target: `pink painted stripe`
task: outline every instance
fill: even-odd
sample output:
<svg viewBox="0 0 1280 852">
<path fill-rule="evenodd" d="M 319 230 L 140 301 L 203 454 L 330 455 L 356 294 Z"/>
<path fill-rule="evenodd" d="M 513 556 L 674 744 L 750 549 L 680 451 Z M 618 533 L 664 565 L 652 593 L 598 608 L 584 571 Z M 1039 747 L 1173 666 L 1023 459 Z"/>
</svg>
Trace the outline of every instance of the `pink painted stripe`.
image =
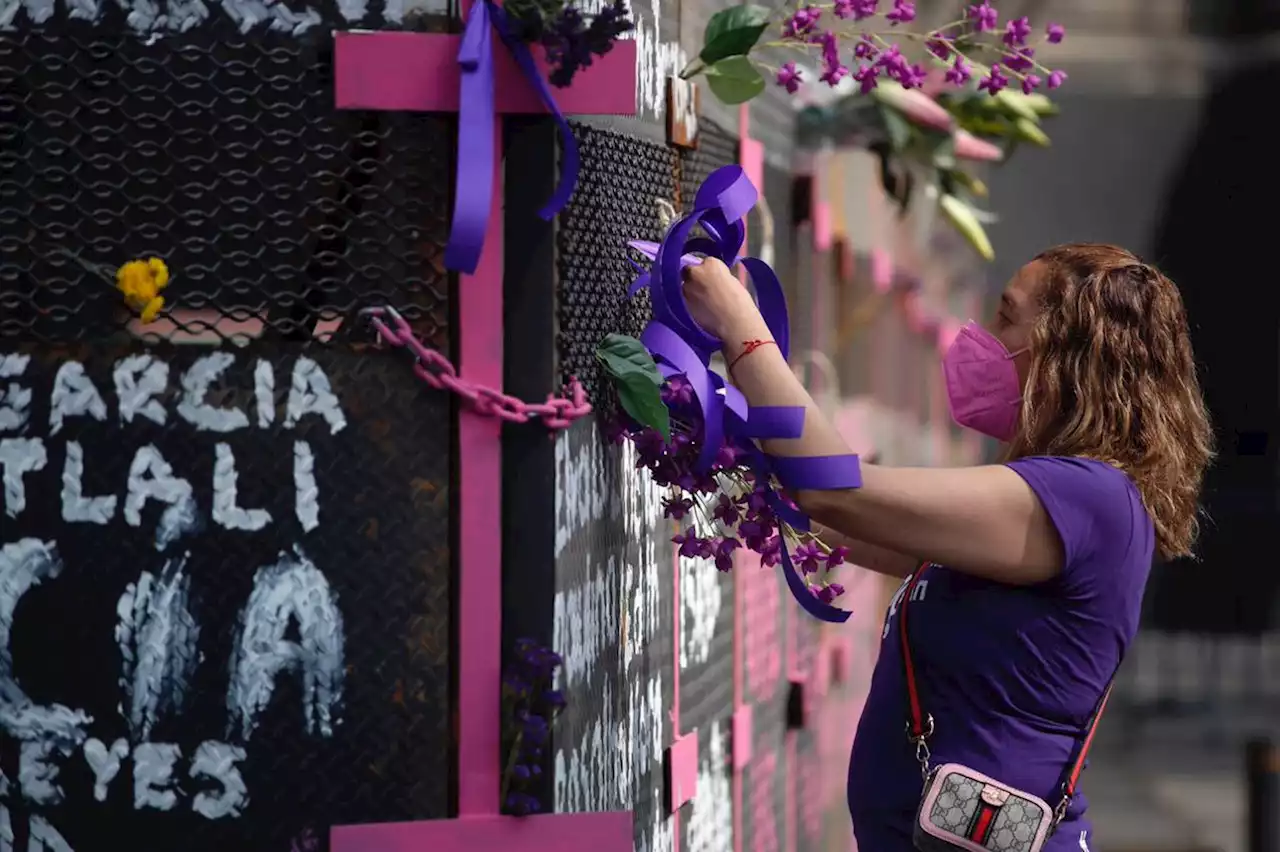
<svg viewBox="0 0 1280 852">
<path fill-rule="evenodd" d="M 830 250 L 833 242 L 833 226 L 831 206 L 828 202 L 817 198 L 817 186 L 815 186 L 811 215 L 813 228 L 813 247 L 815 251 L 824 252 Z"/>
<path fill-rule="evenodd" d="M 587 852 L 631 852 L 634 846 L 632 813 L 628 812 L 601 812 L 597 813 L 554 814 L 519 818 L 492 816 L 476 816 L 445 820 L 342 826 L 334 826 L 330 832 L 330 847 L 333 852 L 478 852 L 492 850 L 518 850 L 522 852 L 567 852 L 572 849 Z"/>
<path fill-rule="evenodd" d="M 735 709 L 732 716 L 731 751 L 731 767 L 737 777 L 751 760 L 753 753 L 753 709 L 751 704 L 742 704 Z"/>
<path fill-rule="evenodd" d="M 698 766 L 699 752 L 697 731 L 677 737 L 668 750 L 667 759 L 671 797 L 671 813 L 675 813 L 684 805 L 693 800 L 697 792 Z M 674 848 L 678 850 L 680 831 L 675 831 Z"/>
<path fill-rule="evenodd" d="M 459 816 L 499 814 L 500 766 L 501 599 L 492 591 L 501 587 L 501 457 L 501 421 L 463 409 L 459 414 L 458 499 L 459 508 L 458 565 L 458 792 Z M 478 384 L 501 388 L 503 377 L 503 241 L 501 127 L 495 130 L 494 194 L 483 252 L 474 275 L 460 275 L 457 289 L 459 305 L 459 374 Z"/>
<path fill-rule="evenodd" d="M 140 338 L 161 338 L 176 344 L 221 344 L 228 338 L 255 339 L 260 337 L 264 328 L 264 319 L 257 316 L 235 319 L 224 315 L 217 310 L 175 308 L 160 315 L 153 322 L 146 324 L 136 317 L 129 320 L 127 327 L 131 334 Z M 267 316 L 264 310 L 261 317 Z"/>
<path fill-rule="evenodd" d="M 745 651 L 743 631 L 744 585 L 743 569 L 737 565 L 738 559 L 734 553 L 733 592 L 733 700 L 731 774 L 732 814 L 732 852 L 743 852 L 744 772 L 751 757 L 753 729 L 750 705 L 745 703 Z M 740 146 L 739 159 L 746 176 L 763 194 L 764 148 L 762 143 L 750 137 L 750 104 L 744 103 L 739 106 L 738 118 Z M 744 239 L 743 253 L 749 253 L 749 247 Z M 741 275 L 746 285 L 745 269 Z"/>
<path fill-rule="evenodd" d="M 458 112 L 460 70 L 456 59 L 461 35 L 376 31 L 338 32 L 335 37 L 335 103 L 338 109 L 363 109 L 393 111 Z M 566 114 L 600 114 L 633 115 L 636 110 L 637 41 L 628 40 L 615 43 L 614 49 L 575 76 L 574 84 L 566 89 L 551 88 L 559 108 Z M 495 108 L 499 114 L 538 114 L 547 112 L 531 84 L 523 77 L 508 51 L 499 44 L 494 44 Z M 544 72 L 547 67 L 541 49 L 535 49 L 535 56 Z"/>
<path fill-rule="evenodd" d="M 678 809 L 696 795 L 698 748 L 696 731 L 681 737 L 680 706 L 680 685 L 681 601 L 681 567 L 678 547 L 671 545 L 673 573 L 673 667 L 671 721 L 673 742 L 666 752 L 666 758 L 671 811 L 675 824 L 672 836 L 672 852 L 680 852 L 681 838 Z M 673 522 L 671 526 L 672 531 L 678 530 L 678 524 Z"/>
<path fill-rule="evenodd" d="M 740 154 L 741 166 L 745 174 L 759 192 L 763 193 L 764 185 L 764 147 L 762 143 L 753 139 L 743 139 L 740 143 Z"/>
<path fill-rule="evenodd" d="M 881 248 L 871 250 L 870 257 L 871 275 L 874 288 L 881 293 L 886 293 L 891 289 L 895 270 L 893 259 L 889 252 Z"/>
<path fill-rule="evenodd" d="M 671 550 L 674 581 L 673 586 L 673 664 L 671 716 L 672 724 L 673 740 L 678 739 L 680 735 L 680 661 L 681 623 L 681 567 L 678 547 L 672 545 Z M 674 533 L 679 533 L 679 525 L 673 522 L 670 526 Z"/>
</svg>

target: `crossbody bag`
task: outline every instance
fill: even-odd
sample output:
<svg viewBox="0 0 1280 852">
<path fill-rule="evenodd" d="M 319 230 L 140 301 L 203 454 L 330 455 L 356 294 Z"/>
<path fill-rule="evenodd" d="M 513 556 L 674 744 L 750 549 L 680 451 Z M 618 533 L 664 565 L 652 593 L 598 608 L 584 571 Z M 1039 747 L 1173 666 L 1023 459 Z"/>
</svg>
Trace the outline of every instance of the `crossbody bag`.
<svg viewBox="0 0 1280 852">
<path fill-rule="evenodd" d="M 921 768 L 925 786 L 913 825 L 913 844 L 919 852 L 1040 852 L 1064 819 L 1114 683 L 1114 673 L 1085 728 L 1085 734 L 1063 774 L 1059 787 L 1060 799 L 1053 807 L 1042 798 L 1008 785 L 961 764 L 951 763 L 934 766 L 928 743 L 935 730 L 935 718 L 924 710 L 909 640 L 909 609 L 917 585 L 929 562 L 918 567 L 905 590 L 899 610 L 899 629 L 909 710 L 907 734 Z"/>
</svg>

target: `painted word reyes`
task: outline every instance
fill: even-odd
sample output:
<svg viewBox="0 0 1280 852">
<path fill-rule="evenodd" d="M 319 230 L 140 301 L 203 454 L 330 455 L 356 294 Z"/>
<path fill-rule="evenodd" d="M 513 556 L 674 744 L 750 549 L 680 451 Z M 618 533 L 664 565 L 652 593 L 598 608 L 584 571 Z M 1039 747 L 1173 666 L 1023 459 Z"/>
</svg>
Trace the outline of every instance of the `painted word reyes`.
<svg viewBox="0 0 1280 852">
<path fill-rule="evenodd" d="M 344 673 L 344 624 L 335 593 L 299 542 L 252 565 L 226 565 L 226 557 L 202 552 L 201 534 L 215 528 L 239 536 L 296 520 L 298 536 L 318 530 L 323 520 L 312 442 L 332 438 L 348 424 L 325 371 L 312 359 L 298 356 L 287 369 L 261 357 L 237 370 L 236 354 L 216 351 L 193 360 L 181 370 L 151 353 L 121 357 L 96 382 L 82 363 L 68 359 L 35 371 L 27 354 L 0 354 L 0 466 L 4 511 L 0 519 L 0 736 L 19 744 L 16 772 L 0 773 L 0 800 L 19 798 L 38 808 L 89 795 L 99 803 L 124 785 L 136 810 L 189 811 L 211 820 L 238 817 L 249 804 L 249 792 L 239 768 L 280 678 L 296 678 L 301 686 L 301 726 L 308 735 L 330 738 L 339 722 Z M 102 566 L 66 564 L 54 534 L 30 535 L 29 528 L 51 520 L 32 517 L 33 503 L 49 504 L 56 493 L 61 515 L 52 520 L 79 538 L 90 530 L 139 528 L 145 557 L 126 563 L 131 574 L 114 599 L 114 639 L 119 661 L 117 711 L 128 737 L 103 732 L 120 724 L 48 698 L 34 700 L 20 683 L 13 639 L 24 598 L 38 588 L 56 589 L 60 579 Z M 195 551 L 232 569 L 252 571 L 252 582 L 232 629 L 229 661 L 207 660 L 199 647 L 203 626 L 193 613 L 188 566 Z M 221 436 L 248 431 L 264 444 L 290 432 L 293 517 L 242 503 L 235 453 Z M 181 717 L 201 665 L 225 670 L 225 732 L 220 738 L 181 743 L 151 741 L 161 722 Z M 105 447 L 130 459 L 114 492 L 90 476 Z M 70 850 L 70 845 L 38 811 L 28 818 L 30 838 L 46 850 Z M 196 483 L 172 462 L 207 450 L 211 477 Z M 4 845 L 10 810 L 0 806 L 0 849 Z M 70 787 L 63 777 L 85 778 L 88 769 L 89 787 Z M 126 446 L 130 432 L 144 432 L 152 439 Z M 276 379 L 283 374 L 289 382 L 277 392 Z M 234 389 L 233 372 L 246 386 Z"/>
</svg>

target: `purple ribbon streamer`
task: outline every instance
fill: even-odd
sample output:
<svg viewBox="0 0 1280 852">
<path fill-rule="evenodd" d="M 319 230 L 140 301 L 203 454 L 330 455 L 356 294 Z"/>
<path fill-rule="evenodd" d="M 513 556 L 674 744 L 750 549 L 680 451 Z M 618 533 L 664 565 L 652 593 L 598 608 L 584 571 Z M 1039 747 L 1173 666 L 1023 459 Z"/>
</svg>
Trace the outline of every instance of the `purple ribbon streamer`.
<svg viewBox="0 0 1280 852">
<path fill-rule="evenodd" d="M 482 252 L 492 201 L 494 161 L 494 131 L 496 119 L 494 93 L 495 80 L 490 27 L 496 32 L 558 126 L 562 142 L 560 178 L 552 196 L 538 213 L 545 220 L 550 220 L 566 206 L 575 188 L 580 166 L 579 152 L 570 126 L 527 46 L 513 35 L 506 12 L 491 0 L 473 0 L 457 56 L 461 72 L 458 124 L 458 160 L 455 178 L 455 202 L 449 239 L 445 251 L 445 264 L 448 269 L 470 274 L 475 272 Z"/>
<path fill-rule="evenodd" d="M 805 410 L 801 407 L 750 407 L 741 393 L 708 368 L 711 356 L 723 343 L 698 325 L 690 313 L 683 292 L 683 270 L 701 262 L 695 253 L 717 258 L 730 267 L 741 261 L 754 284 L 759 308 L 784 358 L 789 355 L 789 323 L 784 292 L 772 268 L 757 258 L 739 256 L 745 239 L 745 217 L 757 200 L 757 191 L 739 166 L 726 166 L 713 172 L 698 190 L 692 212 L 674 222 L 661 242 L 631 241 L 630 246 L 653 261 L 647 272 L 633 262 L 640 275 L 628 290 L 629 295 L 647 287 L 651 293 L 654 317 L 641 336 L 665 377 L 682 374 L 690 385 L 701 411 L 705 433 L 695 469 L 703 473 L 711 467 L 726 439 L 798 438 L 802 433 Z M 748 441 L 747 461 L 763 482 L 771 475 L 790 489 L 840 489 L 861 487 L 860 469 L 856 455 L 802 458 L 769 456 Z M 803 609 L 819 620 L 837 623 L 846 621 L 852 613 L 821 601 L 813 595 L 796 569 L 784 544 L 780 549 L 781 564 L 789 589 Z M 767 502 L 780 519 L 799 531 L 809 530 L 809 518 L 770 489 L 766 493 Z M 708 237 L 694 236 L 694 228 L 701 225 Z"/>
</svg>

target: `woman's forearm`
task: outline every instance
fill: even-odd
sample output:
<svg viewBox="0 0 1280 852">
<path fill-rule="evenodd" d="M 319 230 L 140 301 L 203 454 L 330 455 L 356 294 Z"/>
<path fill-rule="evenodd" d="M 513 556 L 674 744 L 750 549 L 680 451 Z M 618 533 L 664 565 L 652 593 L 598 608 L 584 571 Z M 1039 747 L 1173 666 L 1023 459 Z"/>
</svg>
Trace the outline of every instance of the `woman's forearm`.
<svg viewBox="0 0 1280 852">
<path fill-rule="evenodd" d="M 765 451 L 773 455 L 794 457 L 843 455 L 851 452 L 847 444 L 819 409 L 793 372 L 776 345 L 762 346 L 739 358 L 752 340 L 770 340 L 772 335 L 762 321 L 742 327 L 724 344 L 725 359 L 732 365 L 732 380 L 753 406 L 796 406 L 805 408 L 804 428 L 800 438 L 767 440 L 763 442 Z"/>
<path fill-rule="evenodd" d="M 844 547 L 848 552 L 845 561 L 855 566 L 881 574 L 899 578 L 908 576 L 917 568 L 922 560 L 850 537 L 831 528 L 815 523 L 811 525 L 811 531 L 820 538 L 822 542 L 832 547 Z"/>
</svg>

